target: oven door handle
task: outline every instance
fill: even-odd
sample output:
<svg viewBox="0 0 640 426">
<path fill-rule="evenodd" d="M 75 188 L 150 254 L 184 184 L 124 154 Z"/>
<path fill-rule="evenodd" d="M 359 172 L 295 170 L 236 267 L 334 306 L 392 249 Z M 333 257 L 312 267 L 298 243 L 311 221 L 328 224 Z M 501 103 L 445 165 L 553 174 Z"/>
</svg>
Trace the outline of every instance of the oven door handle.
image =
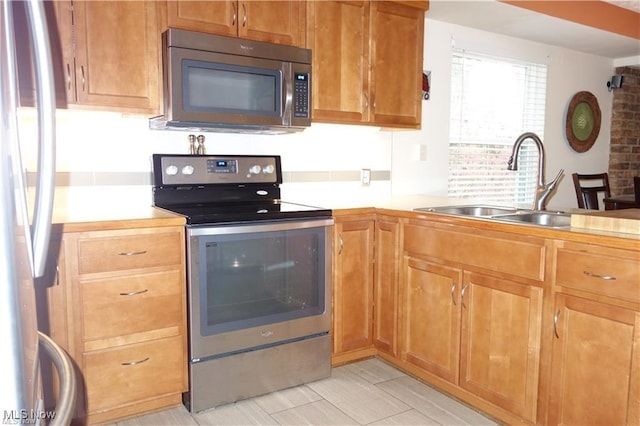
<svg viewBox="0 0 640 426">
<path fill-rule="evenodd" d="M 211 225 L 187 228 L 188 234 L 190 236 L 222 235 L 250 233 L 279 231 L 303 229 L 308 228 L 318 228 L 330 226 L 334 223 L 333 218 L 326 218 L 315 220 L 300 220 L 263 223 L 265 222 L 252 222 L 251 224 L 233 225 Z"/>
</svg>

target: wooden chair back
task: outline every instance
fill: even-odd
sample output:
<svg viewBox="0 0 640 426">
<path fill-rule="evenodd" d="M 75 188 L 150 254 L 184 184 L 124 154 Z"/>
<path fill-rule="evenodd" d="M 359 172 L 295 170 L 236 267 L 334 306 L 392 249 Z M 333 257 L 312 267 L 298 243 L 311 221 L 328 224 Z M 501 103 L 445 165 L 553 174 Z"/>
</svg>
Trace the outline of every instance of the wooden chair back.
<svg viewBox="0 0 640 426">
<path fill-rule="evenodd" d="M 579 209 L 580 208 L 587 209 L 599 209 L 599 197 L 602 193 L 604 198 L 611 196 L 610 188 L 609 184 L 608 173 L 590 174 L 583 174 L 573 173 L 572 175 Z"/>
</svg>

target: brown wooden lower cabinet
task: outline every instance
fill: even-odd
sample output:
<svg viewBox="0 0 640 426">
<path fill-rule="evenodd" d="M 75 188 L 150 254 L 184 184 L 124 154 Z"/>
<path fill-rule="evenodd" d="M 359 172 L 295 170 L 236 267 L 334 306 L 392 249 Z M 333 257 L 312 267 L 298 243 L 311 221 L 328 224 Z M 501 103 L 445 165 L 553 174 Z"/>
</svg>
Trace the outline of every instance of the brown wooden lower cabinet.
<svg viewBox="0 0 640 426">
<path fill-rule="evenodd" d="M 633 242 L 580 236 L 580 242 L 559 239 L 560 234 L 542 237 L 500 227 L 495 229 L 443 221 L 418 220 L 405 214 L 394 215 L 387 210 L 372 216 L 354 215 L 347 221 L 336 220 L 336 244 L 350 244 L 348 256 L 340 259 L 336 252 L 334 306 L 338 306 L 336 321 L 355 321 L 347 328 L 341 328 L 333 337 L 349 348 L 344 330 L 359 330 L 363 350 L 351 350 L 347 359 L 340 354 L 333 359 L 344 362 L 375 355 L 507 424 L 570 425 L 640 425 L 640 246 Z M 373 323 L 373 353 L 368 338 Z M 365 263 L 373 261 L 373 276 Z M 354 308 L 357 316 L 343 314 Z"/>
<path fill-rule="evenodd" d="M 332 354 L 334 363 L 344 362 L 367 355 L 372 356 L 375 352 L 372 338 L 373 322 L 373 263 L 375 222 L 373 215 L 354 214 L 343 216 L 339 215 L 335 217 L 334 250 L 333 293 L 333 324 L 332 328 L 333 346 Z"/>
<path fill-rule="evenodd" d="M 52 285 L 40 292 L 42 307 L 49 314 L 44 318 L 39 318 L 39 322 L 71 356 L 77 370 L 79 388 L 74 423 L 88 424 L 108 422 L 181 403 L 182 393 L 187 390 L 186 303 L 184 226 L 160 226 L 122 229 L 63 233 L 61 241 L 54 239 L 61 249 L 57 261 L 59 272 Z"/>
<path fill-rule="evenodd" d="M 557 319 L 553 346 L 553 361 L 548 423 L 568 425 L 640 425 L 640 313 L 582 298 L 557 293 L 555 306 Z"/>
<path fill-rule="evenodd" d="M 401 285 L 400 322 L 400 358 L 431 374 L 465 390 L 528 421 L 536 422 L 542 310 L 542 288 L 476 273 L 407 256 L 404 262 L 404 273 Z"/>
<path fill-rule="evenodd" d="M 397 352 L 397 327 L 399 270 L 400 266 L 400 248 L 399 244 L 401 227 L 399 219 L 389 216 L 378 215 L 375 222 L 375 250 L 374 287 L 373 295 L 374 299 L 373 316 L 373 342 L 376 349 L 395 356 Z"/>
<path fill-rule="evenodd" d="M 640 251 L 613 248 L 595 244 L 586 244 L 558 241 L 556 251 L 555 287 L 557 291 L 554 302 L 553 341 L 553 355 L 551 367 L 548 424 L 574 425 L 595 424 L 604 425 L 640 425 L 640 305 Z"/>
</svg>

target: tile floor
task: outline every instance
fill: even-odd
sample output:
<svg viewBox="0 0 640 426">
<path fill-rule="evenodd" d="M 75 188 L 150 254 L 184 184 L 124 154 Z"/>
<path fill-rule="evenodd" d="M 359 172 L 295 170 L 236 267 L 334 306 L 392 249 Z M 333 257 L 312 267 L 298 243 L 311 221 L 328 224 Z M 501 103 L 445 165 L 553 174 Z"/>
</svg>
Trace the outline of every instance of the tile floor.
<svg viewBox="0 0 640 426">
<path fill-rule="evenodd" d="M 198 413 L 191 414 L 182 406 L 120 422 L 110 426 L 173 425 L 497 425 L 494 421 L 409 376 L 378 359 L 369 359 L 363 361 L 334 368 L 329 378 L 293 388 L 218 407 Z"/>
</svg>

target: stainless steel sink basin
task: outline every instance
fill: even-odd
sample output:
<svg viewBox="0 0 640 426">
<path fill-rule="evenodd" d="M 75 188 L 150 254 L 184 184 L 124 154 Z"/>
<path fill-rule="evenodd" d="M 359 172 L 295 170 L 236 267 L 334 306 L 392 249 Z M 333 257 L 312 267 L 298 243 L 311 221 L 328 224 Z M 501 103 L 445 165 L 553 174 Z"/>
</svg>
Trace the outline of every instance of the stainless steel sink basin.
<svg viewBox="0 0 640 426">
<path fill-rule="evenodd" d="M 448 206 L 425 208 L 417 208 L 416 211 L 421 211 L 455 215 L 479 217 L 488 217 L 505 214 L 514 213 L 518 211 L 514 208 L 500 206 L 478 205 L 464 205 L 462 206 Z"/>
<path fill-rule="evenodd" d="M 499 215 L 494 216 L 493 219 L 511 222 L 557 228 L 569 227 L 571 222 L 571 215 L 561 212 L 547 212 L 537 211 L 535 212 L 531 212 L 511 214 Z"/>
</svg>

